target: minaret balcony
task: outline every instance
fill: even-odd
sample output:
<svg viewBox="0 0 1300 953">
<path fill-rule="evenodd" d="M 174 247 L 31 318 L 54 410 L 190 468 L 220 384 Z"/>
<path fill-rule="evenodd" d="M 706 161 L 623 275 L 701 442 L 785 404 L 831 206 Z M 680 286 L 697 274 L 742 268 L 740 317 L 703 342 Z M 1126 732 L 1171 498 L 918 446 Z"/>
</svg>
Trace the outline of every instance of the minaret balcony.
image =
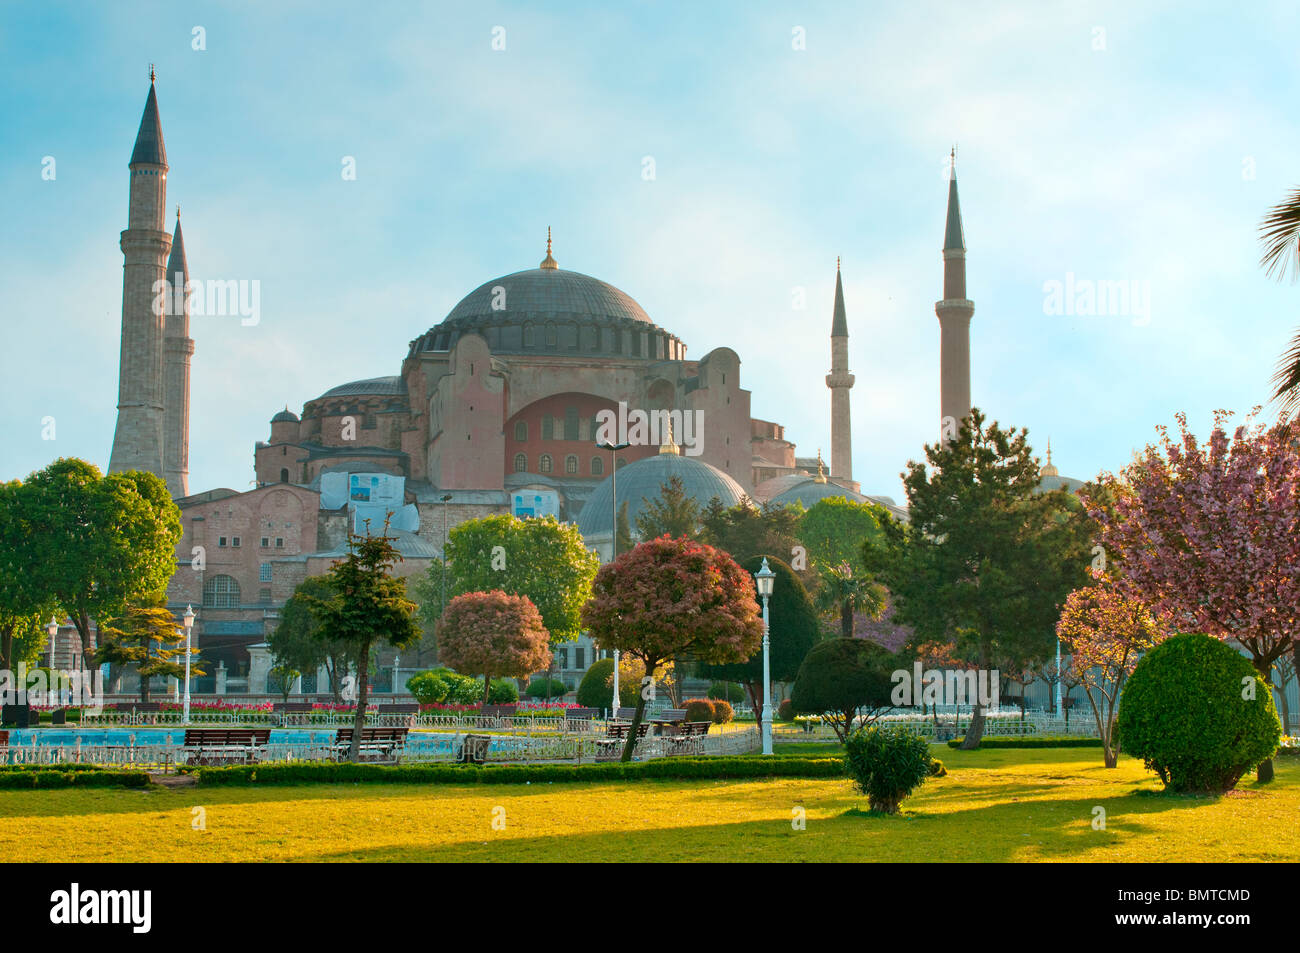
<svg viewBox="0 0 1300 953">
<path fill-rule="evenodd" d="M 847 372 L 839 372 L 833 371 L 825 377 L 827 388 L 851 388 L 855 382 L 855 376 Z"/>
</svg>

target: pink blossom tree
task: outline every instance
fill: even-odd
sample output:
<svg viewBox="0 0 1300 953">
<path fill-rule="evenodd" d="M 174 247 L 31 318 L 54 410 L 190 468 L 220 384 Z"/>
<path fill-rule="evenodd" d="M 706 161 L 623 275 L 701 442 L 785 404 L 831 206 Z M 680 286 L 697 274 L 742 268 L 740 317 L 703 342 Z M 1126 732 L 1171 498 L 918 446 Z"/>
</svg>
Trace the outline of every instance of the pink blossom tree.
<svg viewBox="0 0 1300 953">
<path fill-rule="evenodd" d="M 730 556 L 720 550 L 682 538 L 663 536 L 637 545 L 600 569 L 593 584 L 593 595 L 582 609 L 582 622 L 603 649 L 616 649 L 641 661 L 647 671 L 654 672 L 661 663 L 684 655 L 709 664 L 742 663 L 761 648 L 762 624 L 752 579 Z M 640 692 L 621 760 L 630 761 L 647 701 L 647 692 Z"/>
<path fill-rule="evenodd" d="M 502 676 L 522 678 L 549 667 L 551 660 L 548 632 L 536 607 L 528 597 L 511 595 L 499 590 L 466 593 L 452 599 L 438 624 L 437 633 L 440 660 L 457 671 L 466 674 L 484 673 L 484 706 L 488 703 L 491 679 Z"/>
<path fill-rule="evenodd" d="M 1168 635 L 1143 603 L 1125 597 L 1107 580 L 1100 578 L 1096 584 L 1077 589 L 1068 596 L 1057 626 L 1057 634 L 1070 654 L 1068 673 L 1071 680 L 1082 685 L 1091 705 L 1102 742 L 1104 763 L 1107 768 L 1117 767 L 1119 749 L 1115 741 L 1115 728 L 1120 694 L 1127 678 L 1135 668 L 1139 657 Z"/>
<path fill-rule="evenodd" d="M 1230 435 L 1224 427 L 1231 414 L 1217 410 L 1210 437 L 1202 446 L 1188 429 L 1185 414 L 1176 415 L 1180 432 L 1176 440 L 1162 427 L 1159 446 L 1151 445 L 1118 478 L 1103 474 L 1102 490 L 1086 497 L 1090 513 L 1102 525 L 1101 544 L 1115 567 L 1115 584 L 1121 593 L 1145 604 L 1179 631 L 1198 631 L 1238 644 L 1250 654 L 1255 669 L 1267 682 L 1273 662 L 1289 649 L 1297 653 L 1297 608 L 1300 604 L 1300 425 L 1285 422 L 1268 427 L 1252 422 L 1254 414 Z M 1272 779 L 1272 760 L 1260 764 L 1259 780 Z"/>
</svg>

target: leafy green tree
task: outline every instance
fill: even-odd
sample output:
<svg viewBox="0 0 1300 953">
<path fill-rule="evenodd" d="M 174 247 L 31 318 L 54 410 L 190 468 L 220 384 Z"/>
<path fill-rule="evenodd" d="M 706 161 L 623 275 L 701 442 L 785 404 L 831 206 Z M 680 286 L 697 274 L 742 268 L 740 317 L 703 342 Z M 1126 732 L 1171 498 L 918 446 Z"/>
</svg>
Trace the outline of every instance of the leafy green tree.
<svg viewBox="0 0 1300 953">
<path fill-rule="evenodd" d="M 16 671 L 20 662 L 31 663 L 38 658 L 46 637 L 45 624 L 57 608 L 55 602 L 33 584 L 37 576 L 30 570 L 37 556 L 36 531 L 23 511 L 24 491 L 21 482 L 11 481 L 0 484 L 0 669 Z"/>
<path fill-rule="evenodd" d="M 819 628 L 817 612 L 802 582 L 788 564 L 775 556 L 767 556 L 769 568 L 776 574 L 769 602 L 770 677 L 777 682 L 793 681 L 803 660 L 818 638 Z M 762 648 L 745 662 L 701 666 L 699 673 L 703 678 L 740 683 L 748 696 L 761 732 L 762 726 Z M 760 569 L 764 556 L 754 556 L 740 564 L 751 576 Z M 755 593 L 755 602 L 761 607 L 761 598 Z"/>
<path fill-rule="evenodd" d="M 276 665 L 300 672 L 314 672 L 323 667 L 327 672 L 331 694 L 336 703 L 341 701 L 342 679 L 356 662 L 350 643 L 326 640 L 320 635 L 320 623 L 313 609 L 314 601 L 328 600 L 332 595 L 329 576 L 314 576 L 303 580 L 281 610 L 279 623 L 266 639 Z"/>
<path fill-rule="evenodd" d="M 559 522 L 552 517 L 521 519 L 507 515 L 497 515 L 465 522 L 450 530 L 447 552 L 450 579 L 449 598 L 472 592 L 499 590 L 512 595 L 525 596 L 536 606 L 549 633 L 551 645 L 575 640 L 582 630 L 580 611 L 590 594 L 592 581 L 599 565 L 599 556 L 587 549 L 575 525 Z"/>
<path fill-rule="evenodd" d="M 809 559 L 815 567 L 836 567 L 848 564 L 860 577 L 866 568 L 862 558 L 863 544 L 868 541 L 878 542 L 883 539 L 883 524 L 894 521 L 886 509 L 873 502 L 859 503 L 843 497 L 834 496 L 821 499 L 804 513 L 798 523 L 797 532 L 799 541 L 806 548 Z"/>
<path fill-rule="evenodd" d="M 865 723 L 872 722 L 892 706 L 891 695 L 893 685 L 892 674 L 898 666 L 897 657 L 876 643 L 857 638 L 836 638 L 817 644 L 808 652 L 799 668 L 791 693 L 793 712 L 819 715 L 831 725 L 842 744 L 854 730 L 855 720 L 861 715 Z"/>
<path fill-rule="evenodd" d="M 158 676 L 183 679 L 185 674 L 186 637 L 172 612 L 166 608 L 164 601 L 160 596 L 147 604 L 128 605 L 120 616 L 102 621 L 99 630 L 99 644 L 94 657 L 94 663 L 134 667 L 140 676 L 141 702 L 149 702 L 149 679 Z M 205 674 L 194 657 L 189 667 L 192 676 Z M 192 656 L 197 655 L 197 650 L 191 648 Z"/>
<path fill-rule="evenodd" d="M 416 605 L 407 598 L 405 580 L 392 574 L 392 569 L 403 557 L 393 544 L 395 538 L 388 534 L 388 521 L 379 535 L 370 535 L 367 521 L 367 535 L 348 533 L 348 553 L 325 574 L 330 586 L 328 597 L 303 596 L 317 616 L 319 637 L 327 641 L 348 644 L 358 664 L 359 692 L 351 742 L 347 757 L 349 761 L 357 760 L 369 695 L 369 670 L 372 646 L 383 641 L 402 650 L 418 640 L 421 631 L 414 617 Z"/>
<path fill-rule="evenodd" d="M 746 497 L 732 507 L 725 507 L 716 496 L 709 503 L 701 517 L 703 541 L 723 550 L 740 562 L 757 555 L 776 554 L 786 561 L 790 559 L 797 543 L 797 530 L 801 517 L 800 508 L 765 502 L 758 507 Z"/>
<path fill-rule="evenodd" d="M 634 656 L 652 676 L 662 663 L 687 655 L 705 663 L 719 664 L 748 660 L 761 645 L 762 626 L 754 596 L 754 581 L 724 552 L 689 540 L 662 536 L 642 543 L 601 567 L 593 584 L 591 600 L 582 609 L 582 620 L 599 646 Z M 631 761 L 648 694 L 640 691 L 621 760 Z"/>
<path fill-rule="evenodd" d="M 133 471 L 103 476 L 95 465 L 73 458 L 62 458 L 33 474 L 20 489 L 20 516 L 32 530 L 32 546 L 26 571 L 31 572 L 33 589 L 48 594 L 71 620 L 80 635 L 87 668 L 94 665 L 94 652 L 91 646 L 91 620 L 123 615 L 128 604 L 146 604 L 162 594 L 176 567 L 175 548 L 181 537 L 180 514 L 162 479 L 152 474 Z"/>
<path fill-rule="evenodd" d="M 641 540 L 649 540 L 665 535 L 675 538 L 695 539 L 699 537 L 701 509 L 697 501 L 687 494 L 680 476 L 673 475 L 661 486 L 659 496 L 653 499 L 644 499 L 645 504 L 635 521 L 638 535 Z"/>
<path fill-rule="evenodd" d="M 1068 593 L 1087 582 L 1095 527 L 1078 499 L 1062 491 L 1039 493 L 1040 473 L 1024 431 L 1004 430 L 976 409 L 963 420 L 955 439 L 925 448 L 928 464 L 910 461 L 904 479 L 909 502 L 910 524 L 884 523 L 885 545 L 863 547 L 863 560 L 895 597 L 895 619 L 914 628 L 915 642 L 951 642 L 957 658 L 987 671 L 994 662 L 1021 666 L 1046 659 L 1054 647 L 1054 628 Z M 984 729 L 984 709 L 977 701 L 962 747 L 977 746 Z"/>
<path fill-rule="evenodd" d="M 269 672 L 275 685 L 282 696 L 283 701 L 287 703 L 295 680 L 301 677 L 302 673 L 291 665 L 282 662 L 273 666 Z"/>
</svg>

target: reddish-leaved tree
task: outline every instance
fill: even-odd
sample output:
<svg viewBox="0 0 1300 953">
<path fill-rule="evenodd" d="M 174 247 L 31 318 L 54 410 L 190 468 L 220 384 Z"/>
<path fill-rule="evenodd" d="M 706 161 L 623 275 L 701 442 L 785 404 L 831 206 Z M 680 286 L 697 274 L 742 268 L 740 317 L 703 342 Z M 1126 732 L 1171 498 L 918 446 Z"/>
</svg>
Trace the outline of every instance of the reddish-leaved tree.
<svg viewBox="0 0 1300 953">
<path fill-rule="evenodd" d="M 1087 499 L 1090 513 L 1102 526 L 1101 542 L 1109 559 L 1116 563 L 1115 582 L 1121 593 L 1145 604 L 1180 631 L 1198 631 L 1239 644 L 1250 653 L 1255 670 L 1267 681 L 1274 661 L 1288 650 L 1300 653 L 1295 641 L 1300 600 L 1300 426 L 1293 422 L 1266 427 L 1249 421 L 1229 435 L 1224 426 L 1231 414 L 1218 410 L 1212 432 L 1203 446 L 1188 429 L 1185 414 L 1176 415 L 1180 432 L 1176 440 L 1162 427 L 1160 446 L 1149 446 L 1122 474 L 1122 481 L 1105 474 L 1102 491 Z M 1274 774 L 1271 760 L 1259 765 L 1259 779 L 1266 782 Z"/>
<path fill-rule="evenodd" d="M 525 596 L 510 595 L 500 590 L 466 593 L 452 599 L 437 626 L 437 635 L 440 661 L 462 674 L 484 673 L 484 705 L 488 704 L 491 679 L 495 677 L 523 678 L 548 668 L 551 662 L 549 634 L 535 605 Z"/>
<path fill-rule="evenodd" d="M 1119 697 L 1128 676 L 1132 674 L 1140 656 L 1160 642 L 1168 634 L 1142 603 L 1125 597 L 1106 580 L 1102 578 L 1094 585 L 1077 589 L 1068 596 L 1056 631 L 1064 647 L 1070 652 L 1069 675 L 1084 688 L 1093 710 L 1103 747 L 1104 764 L 1108 768 L 1116 768 L 1119 751 L 1114 739 Z"/>
<path fill-rule="evenodd" d="M 651 673 L 663 662 L 687 654 L 699 661 L 714 664 L 745 662 L 761 648 L 762 623 L 752 578 L 726 552 L 682 538 L 661 537 L 642 543 L 601 568 L 593 584 L 593 596 L 582 609 L 582 623 L 602 649 L 617 649 L 640 660 Z M 621 760 L 630 761 L 647 701 L 647 691 L 640 692 Z"/>
</svg>

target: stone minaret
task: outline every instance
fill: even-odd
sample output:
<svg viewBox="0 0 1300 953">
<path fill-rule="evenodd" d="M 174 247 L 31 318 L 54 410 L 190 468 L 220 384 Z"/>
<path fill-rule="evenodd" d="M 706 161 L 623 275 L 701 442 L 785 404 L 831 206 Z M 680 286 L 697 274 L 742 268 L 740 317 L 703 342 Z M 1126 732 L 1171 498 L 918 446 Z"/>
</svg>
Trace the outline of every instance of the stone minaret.
<svg viewBox="0 0 1300 953">
<path fill-rule="evenodd" d="M 965 247 L 955 172 L 955 148 L 952 156 L 945 236 L 942 254 L 944 263 L 944 287 L 942 300 L 936 302 L 935 308 L 941 327 L 941 433 L 946 433 L 950 417 L 958 427 L 971 410 L 969 328 L 975 304 L 966 297 Z"/>
<path fill-rule="evenodd" d="M 194 344 L 189 335 L 189 276 L 178 210 L 166 272 L 171 288 L 165 321 L 164 406 L 164 455 L 165 477 L 169 491 L 174 498 L 188 496 L 188 455 L 190 367 Z"/>
<path fill-rule="evenodd" d="M 120 246 L 124 256 L 124 267 L 118 415 L 108 472 L 139 470 L 165 477 L 163 459 L 164 423 L 163 382 L 164 350 L 164 308 L 155 309 L 155 284 L 164 279 L 171 238 L 165 230 L 166 174 L 168 169 L 154 85 L 154 74 L 151 68 L 151 85 L 130 162 L 130 198 L 127 230 L 121 233 Z"/>
<path fill-rule="evenodd" d="M 831 477 L 846 482 L 852 482 L 850 392 L 856 378 L 849 372 L 848 357 L 848 333 L 839 262 L 837 258 L 837 272 L 831 340 L 831 371 L 825 378 L 827 387 L 831 390 Z"/>
</svg>

